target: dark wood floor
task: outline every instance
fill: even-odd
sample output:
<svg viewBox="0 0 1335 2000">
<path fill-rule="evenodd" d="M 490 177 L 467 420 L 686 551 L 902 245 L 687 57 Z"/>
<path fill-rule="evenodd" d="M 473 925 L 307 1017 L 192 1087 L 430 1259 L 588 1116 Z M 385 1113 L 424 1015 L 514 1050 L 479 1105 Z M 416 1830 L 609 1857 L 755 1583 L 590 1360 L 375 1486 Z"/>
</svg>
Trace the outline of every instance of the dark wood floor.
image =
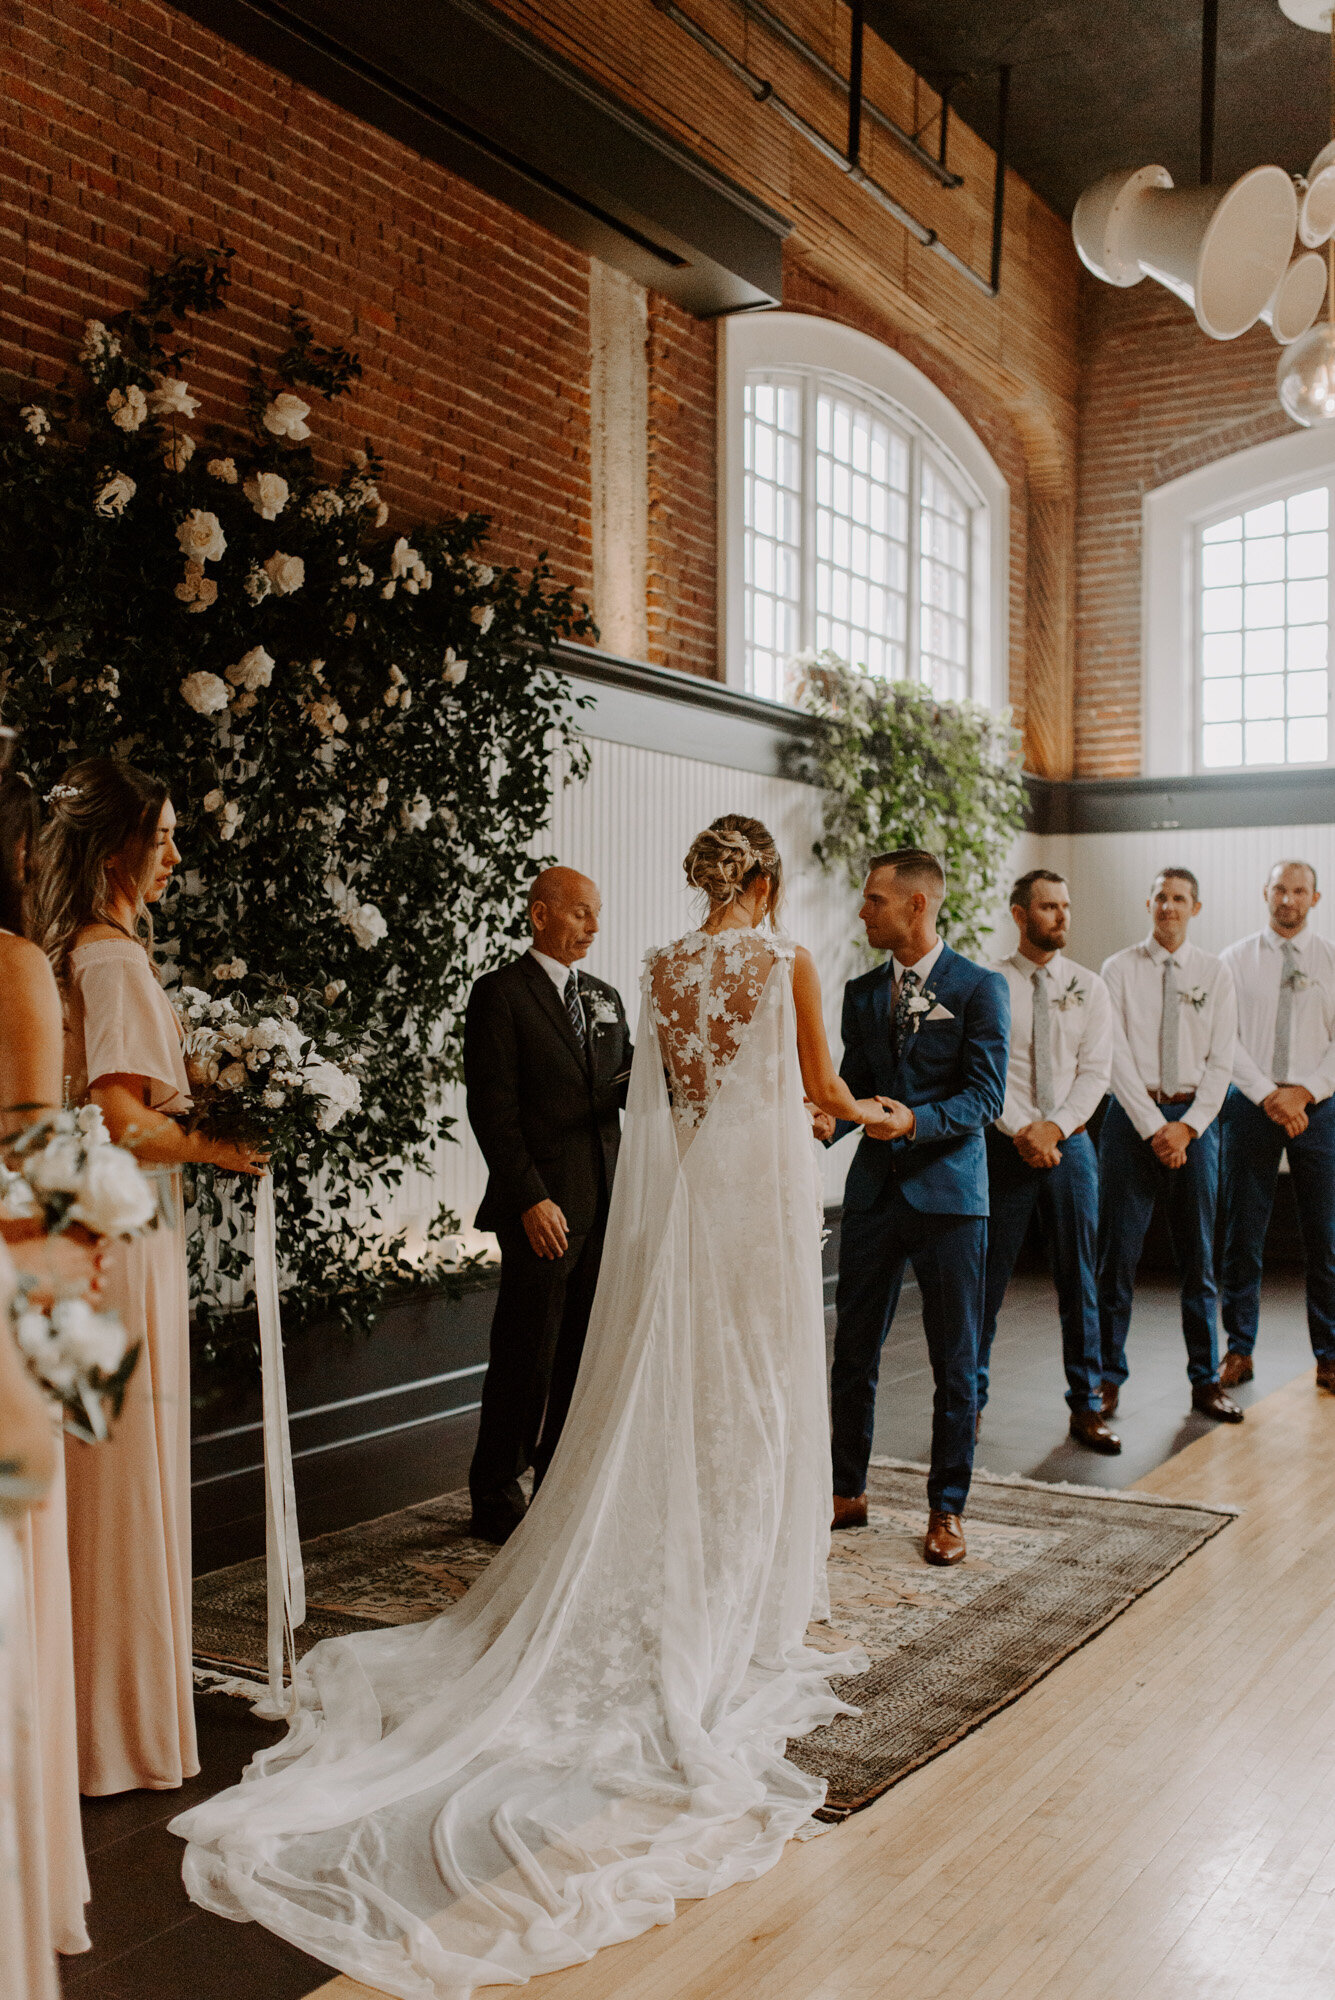
<svg viewBox="0 0 1335 2000">
<path fill-rule="evenodd" d="M 297 2000 L 329 1979 L 328 1969 L 252 1925 L 234 1926 L 193 1909 L 180 1883 L 180 1843 L 165 1830 L 175 1813 L 236 1780 L 253 1753 L 282 1732 L 255 1719 L 239 1699 L 210 1694 L 198 1698 L 202 1775 L 177 1793 L 139 1793 L 85 1803 L 84 1824 L 93 1889 L 90 1953 L 62 1962 L 64 1990 L 82 2000 Z M 1126 1447 L 1120 1459 L 1104 1459 L 1069 1443 L 1055 1306 L 1046 1277 L 1017 1278 L 998 1329 L 992 1393 L 977 1462 L 992 1471 L 1112 1486 L 1130 1484 L 1210 1428 L 1208 1420 L 1191 1416 L 1175 1293 L 1167 1280 L 1141 1280 L 1129 1352 L 1132 1373 L 1117 1422 Z M 463 1484 L 475 1418 L 466 1416 L 331 1456 L 328 1481 L 304 1506 L 302 1525 L 307 1536 L 366 1519 Z M 875 1448 L 897 1457 L 926 1461 L 930 1435 L 931 1378 L 918 1320 L 908 1298 L 883 1354 Z M 1286 1273 L 1268 1281 L 1255 1384 L 1238 1394 L 1245 1405 L 1311 1368 L 1299 1276 Z M 200 1551 L 208 1568 L 254 1553 L 256 1523 L 244 1522 L 213 1531 L 201 1522 Z"/>
</svg>

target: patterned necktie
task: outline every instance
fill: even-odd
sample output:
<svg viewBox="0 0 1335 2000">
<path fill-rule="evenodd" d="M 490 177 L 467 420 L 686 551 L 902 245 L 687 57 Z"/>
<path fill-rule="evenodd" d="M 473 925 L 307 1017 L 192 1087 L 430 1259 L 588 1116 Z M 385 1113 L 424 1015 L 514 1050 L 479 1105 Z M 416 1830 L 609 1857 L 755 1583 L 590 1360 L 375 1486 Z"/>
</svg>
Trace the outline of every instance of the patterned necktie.
<svg viewBox="0 0 1335 2000">
<path fill-rule="evenodd" d="M 897 1063 L 902 1057 L 912 1018 L 909 1003 L 917 992 L 921 984 L 920 976 L 913 970 L 906 970 L 903 975 L 892 1018 L 892 1048 Z"/>
<path fill-rule="evenodd" d="M 1163 970 L 1162 1007 L 1160 1042 L 1160 1095 L 1165 1098 L 1180 1096 L 1180 1063 L 1179 1046 L 1180 1024 L 1180 1003 L 1176 977 L 1178 968 L 1176 960 L 1170 956 L 1165 960 Z"/>
<path fill-rule="evenodd" d="M 1038 967 L 1032 976 L 1033 996 L 1033 1056 L 1035 1099 L 1040 1116 L 1046 1121 L 1055 1109 L 1055 1093 L 1053 1079 L 1053 1025 L 1046 968 Z"/>
<path fill-rule="evenodd" d="M 577 973 L 571 970 L 564 991 L 565 1004 L 575 1034 L 582 1050 L 586 1047 L 586 1031 L 583 1010 L 580 998 Z"/>
<path fill-rule="evenodd" d="M 1295 988 L 1293 983 L 1298 971 L 1298 957 L 1292 942 L 1285 941 L 1282 945 L 1282 969 L 1277 1009 L 1272 1069 L 1273 1082 L 1281 1086 L 1290 1080 L 1292 1024 Z"/>
</svg>

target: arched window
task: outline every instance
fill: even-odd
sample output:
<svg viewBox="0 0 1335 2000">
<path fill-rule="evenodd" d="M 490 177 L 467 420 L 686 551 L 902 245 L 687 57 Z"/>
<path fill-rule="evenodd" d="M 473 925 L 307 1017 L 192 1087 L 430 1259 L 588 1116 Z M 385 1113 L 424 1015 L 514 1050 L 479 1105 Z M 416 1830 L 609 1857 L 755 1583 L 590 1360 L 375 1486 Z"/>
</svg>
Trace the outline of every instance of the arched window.
<svg viewBox="0 0 1335 2000">
<path fill-rule="evenodd" d="M 1335 527 L 1335 453 L 1324 433 L 1299 431 L 1214 462 L 1146 495 L 1143 514 L 1144 636 L 1144 772 L 1153 775 L 1327 765 L 1335 761 L 1335 735 L 1331 726 L 1331 537 Z"/>
<path fill-rule="evenodd" d="M 802 315 L 766 314 L 728 322 L 723 512 L 727 523 L 725 641 L 730 678 L 755 694 L 782 701 L 791 695 L 790 663 L 796 653 L 828 649 L 879 677 L 923 680 L 945 697 L 1004 698 L 1006 483 L 975 435 L 937 389 L 899 355 L 851 329 Z"/>
</svg>

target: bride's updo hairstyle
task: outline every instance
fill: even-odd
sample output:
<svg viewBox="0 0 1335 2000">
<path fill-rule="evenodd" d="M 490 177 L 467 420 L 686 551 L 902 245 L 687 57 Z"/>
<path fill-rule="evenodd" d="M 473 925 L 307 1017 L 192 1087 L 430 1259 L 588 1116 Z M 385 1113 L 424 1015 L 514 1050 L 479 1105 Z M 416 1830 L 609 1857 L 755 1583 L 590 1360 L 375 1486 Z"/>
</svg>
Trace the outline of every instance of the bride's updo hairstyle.
<svg viewBox="0 0 1335 2000">
<path fill-rule="evenodd" d="M 112 891 L 108 868 L 119 857 L 128 869 L 127 887 L 135 901 L 137 926 L 151 945 L 152 927 L 144 895 L 154 872 L 156 828 L 170 790 L 165 783 L 116 758 L 93 758 L 72 766 L 48 794 L 48 814 L 39 846 L 34 931 L 60 979 L 65 974 L 68 951 L 79 930 L 104 919 Z"/>
<path fill-rule="evenodd" d="M 724 814 L 695 838 L 682 864 L 688 883 L 706 899 L 711 910 L 732 904 L 762 876 L 769 881 L 771 895 L 766 916 L 776 926 L 783 895 L 783 867 L 780 853 L 769 830 L 759 820 L 738 814 Z"/>
</svg>

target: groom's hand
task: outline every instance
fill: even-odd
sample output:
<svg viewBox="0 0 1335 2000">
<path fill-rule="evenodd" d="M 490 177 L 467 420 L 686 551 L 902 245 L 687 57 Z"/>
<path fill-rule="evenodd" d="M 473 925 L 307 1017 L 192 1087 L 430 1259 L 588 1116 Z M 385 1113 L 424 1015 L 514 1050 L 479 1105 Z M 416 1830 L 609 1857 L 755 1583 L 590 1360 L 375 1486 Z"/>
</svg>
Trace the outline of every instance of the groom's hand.
<svg viewBox="0 0 1335 2000">
<path fill-rule="evenodd" d="M 531 1248 L 537 1257 L 555 1261 L 565 1255 L 568 1245 L 567 1222 L 557 1203 L 545 1198 L 524 1211 L 520 1218 Z"/>
<path fill-rule="evenodd" d="M 883 1115 L 864 1126 L 864 1133 L 870 1138 L 887 1141 L 891 1141 L 912 1136 L 916 1128 L 915 1114 L 910 1108 L 895 1100 L 879 1097 L 876 1101 L 883 1107 Z"/>
<path fill-rule="evenodd" d="M 809 1100 L 805 1100 L 805 1106 L 811 1118 L 813 1136 L 816 1141 L 823 1144 L 829 1141 L 833 1136 L 837 1122 L 834 1115 L 823 1110 Z"/>
</svg>

